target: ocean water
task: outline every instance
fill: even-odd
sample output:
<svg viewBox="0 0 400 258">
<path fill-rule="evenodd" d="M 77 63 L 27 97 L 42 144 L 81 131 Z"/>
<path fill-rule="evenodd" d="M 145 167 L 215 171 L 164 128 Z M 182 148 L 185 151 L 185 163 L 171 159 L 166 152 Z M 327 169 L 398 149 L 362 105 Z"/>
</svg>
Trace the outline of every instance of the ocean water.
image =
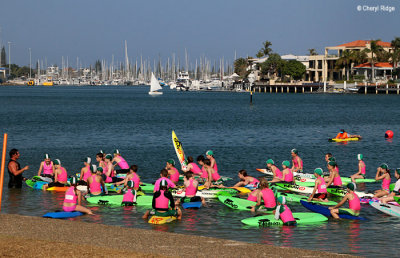
<svg viewBox="0 0 400 258">
<path fill-rule="evenodd" d="M 17 148 L 21 152 L 20 162 L 22 166 L 29 165 L 30 169 L 24 173 L 25 178 L 36 175 L 44 153 L 49 153 L 52 159 L 59 158 L 70 176 L 81 170 L 83 158 L 90 156 L 94 160 L 96 153 L 101 149 L 109 153 L 117 147 L 129 164 L 138 164 L 142 182 L 154 182 L 168 159 L 173 158 L 177 160 L 171 139 L 173 129 L 183 144 L 186 155 L 196 157 L 210 149 L 214 151 L 221 175 L 233 177 L 237 181 L 237 172 L 241 169 L 246 169 L 250 175 L 259 177 L 263 175 L 254 169 L 265 167 L 265 161 L 271 157 L 277 164 L 290 159 L 290 150 L 296 148 L 303 159 L 306 172 L 325 165 L 324 154 L 329 151 L 336 157 L 342 176 L 349 176 L 357 171 L 357 154 L 362 152 L 367 168 L 367 177 L 374 177 L 378 166 L 383 162 L 388 163 L 391 168 L 399 167 L 400 98 L 395 95 L 270 94 L 266 93 L 254 93 L 252 105 L 248 93 L 212 92 L 177 92 L 166 89 L 162 96 L 151 97 L 147 93 L 149 87 L 104 86 L 93 87 L 0 87 L 0 133 L 8 132 L 8 149 Z M 369 221 L 335 221 L 311 226 L 254 228 L 243 226 L 239 220 L 252 216 L 250 212 L 235 211 L 214 200 L 210 200 L 205 207 L 199 210 L 184 210 L 183 220 L 165 225 L 154 226 L 141 219 L 145 209 L 138 207 L 105 207 L 89 206 L 97 215 L 77 217 L 73 220 L 207 236 L 251 242 L 369 256 L 381 255 L 383 249 L 386 255 L 395 256 L 398 251 L 395 244 L 388 240 L 397 238 L 400 219 L 383 214 L 368 205 L 362 205 L 362 215 Z M 64 194 L 33 190 L 25 186 L 22 190 L 4 188 L 3 194 L 2 212 L 34 216 L 40 216 L 49 211 L 60 210 Z M 328 142 L 342 127 L 350 133 L 363 135 L 363 141 L 341 144 Z M 358 185 L 359 189 L 369 191 L 380 189 L 380 183 Z M 294 213 L 307 211 L 300 205 L 288 203 Z M 384 135 L 389 128 L 394 131 L 394 140 L 385 140 Z M 7 172 L 4 181 L 8 182 Z"/>
</svg>

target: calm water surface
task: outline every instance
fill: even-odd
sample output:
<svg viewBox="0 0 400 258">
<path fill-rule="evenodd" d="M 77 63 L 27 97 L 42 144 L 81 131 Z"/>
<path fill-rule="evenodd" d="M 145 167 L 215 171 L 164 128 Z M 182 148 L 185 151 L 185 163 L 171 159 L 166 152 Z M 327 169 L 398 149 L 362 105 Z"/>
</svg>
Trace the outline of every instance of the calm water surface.
<svg viewBox="0 0 400 258">
<path fill-rule="evenodd" d="M 306 171 L 325 166 L 324 153 L 332 151 L 338 162 L 342 176 L 349 176 L 357 170 L 356 154 L 364 154 L 368 177 L 373 177 L 379 164 L 385 161 L 392 168 L 399 167 L 400 101 L 399 96 L 373 95 L 266 94 L 262 93 L 253 95 L 253 105 L 249 105 L 249 95 L 238 93 L 182 92 L 166 90 L 162 96 L 152 97 L 147 94 L 148 87 L 0 87 L 0 131 L 9 133 L 8 149 L 17 148 L 21 154 L 20 162 L 22 166 L 30 164 L 30 170 L 24 173 L 25 178 L 36 174 L 44 153 L 49 153 L 53 159 L 59 158 L 70 175 L 80 170 L 83 165 L 81 161 L 86 156 L 94 157 L 100 149 L 110 152 L 117 147 L 130 164 L 137 164 L 143 182 L 154 182 L 169 157 L 177 160 L 171 140 L 171 130 L 175 130 L 184 147 L 186 154 L 196 157 L 211 148 L 214 152 L 221 175 L 235 177 L 239 169 L 246 169 L 252 176 L 262 176 L 254 169 L 263 167 L 268 158 L 274 159 L 277 164 L 290 158 L 290 150 L 297 147 Z M 245 228 L 239 220 L 252 216 L 249 212 L 234 211 L 212 199 L 204 209 L 184 211 L 183 221 L 165 225 L 153 226 L 140 219 L 145 210 L 139 207 L 91 207 L 97 215 L 80 217 L 73 220 L 208 236 L 289 247 L 296 247 L 370 256 L 382 255 L 397 256 L 398 248 L 389 240 L 398 238 L 400 219 L 388 216 L 367 205 L 362 206 L 362 215 L 368 218 L 366 222 L 329 220 L 329 223 L 311 226 L 258 228 Z M 4 188 L 3 212 L 34 216 L 40 216 L 49 211 L 60 209 L 63 199 L 63 193 L 40 192 L 25 187 L 21 190 Z M 326 140 L 335 136 L 341 127 L 352 133 L 364 136 L 362 141 L 345 144 L 330 143 Z M 359 185 L 359 189 L 371 190 L 379 189 L 380 183 L 365 185 Z M 392 141 L 384 140 L 384 132 L 389 129 L 393 130 L 395 135 Z M 289 204 L 294 212 L 306 212 L 301 205 Z"/>
</svg>

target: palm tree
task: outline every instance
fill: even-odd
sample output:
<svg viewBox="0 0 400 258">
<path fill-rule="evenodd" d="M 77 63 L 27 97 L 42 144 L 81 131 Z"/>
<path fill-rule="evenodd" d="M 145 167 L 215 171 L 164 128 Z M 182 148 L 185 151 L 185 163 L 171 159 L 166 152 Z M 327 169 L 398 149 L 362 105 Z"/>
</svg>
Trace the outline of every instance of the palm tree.
<svg viewBox="0 0 400 258">
<path fill-rule="evenodd" d="M 346 80 L 349 80 L 349 73 L 351 65 L 352 64 L 354 59 L 354 55 L 353 51 L 348 50 L 344 50 L 341 55 L 339 59 L 336 62 L 336 67 L 339 68 L 345 68 Z"/>
<path fill-rule="evenodd" d="M 269 56 L 272 51 L 272 49 L 270 48 L 272 45 L 273 44 L 269 41 L 265 41 L 264 43 L 263 41 L 263 48 L 260 49 L 256 55 L 259 59 L 260 58 L 264 56 Z"/>
<path fill-rule="evenodd" d="M 391 57 L 392 59 L 393 64 L 394 68 L 396 71 L 396 78 L 397 76 L 397 64 L 400 60 L 400 39 L 399 37 L 395 37 L 395 39 L 391 41 L 391 45 L 394 49 L 394 50 Z"/>
<path fill-rule="evenodd" d="M 310 49 L 308 49 L 310 57 L 311 56 L 313 56 L 318 55 L 318 54 L 314 48 Z"/>
<path fill-rule="evenodd" d="M 371 52 L 371 59 L 372 77 L 372 82 L 375 82 L 375 69 L 374 64 L 375 66 L 375 60 L 374 55 L 375 53 L 375 56 L 381 51 L 383 50 L 382 45 L 381 47 L 378 43 L 382 40 L 378 39 L 376 40 L 371 40 L 370 43 L 370 47 L 369 52 Z"/>
</svg>

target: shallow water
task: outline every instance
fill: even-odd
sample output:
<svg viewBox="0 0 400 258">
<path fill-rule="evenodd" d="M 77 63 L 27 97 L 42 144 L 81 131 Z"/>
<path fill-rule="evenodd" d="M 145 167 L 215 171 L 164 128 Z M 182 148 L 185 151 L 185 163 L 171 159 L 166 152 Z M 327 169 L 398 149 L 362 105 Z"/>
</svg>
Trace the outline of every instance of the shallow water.
<svg viewBox="0 0 400 258">
<path fill-rule="evenodd" d="M 386 161 L 392 169 L 398 166 L 399 142 L 397 136 L 400 126 L 400 99 L 393 95 L 333 95 L 311 94 L 272 94 L 258 93 L 253 95 L 253 105 L 249 105 L 249 95 L 240 93 L 186 92 L 164 91 L 164 95 L 155 97 L 149 96 L 147 87 L 0 87 L 0 133 L 7 132 L 9 136 L 8 149 L 17 148 L 21 154 L 20 162 L 22 166 L 30 164 L 30 170 L 24 173 L 25 178 L 36 175 L 44 153 L 49 153 L 53 159 L 59 158 L 70 175 L 80 170 L 83 158 L 90 155 L 93 160 L 100 149 L 110 152 L 117 147 L 130 164 L 138 164 L 140 177 L 145 182 L 153 182 L 169 157 L 177 160 L 171 140 L 171 130 L 175 130 L 184 147 L 185 153 L 195 157 L 210 149 L 214 151 L 221 175 L 236 177 L 238 169 L 246 169 L 252 176 L 262 176 L 254 169 L 263 167 L 269 157 L 279 164 L 290 157 L 290 150 L 297 147 L 306 171 L 325 166 L 324 157 L 325 152 L 332 152 L 336 158 L 343 176 L 349 176 L 357 170 L 356 154 L 364 154 L 368 177 L 373 177 L 379 164 Z M 72 220 L 208 236 L 290 247 L 296 247 L 370 256 L 381 255 L 383 249 L 386 255 L 396 256 L 398 249 L 389 241 L 379 241 L 397 238 L 400 219 L 388 216 L 367 205 L 362 206 L 362 214 L 370 221 L 338 221 L 308 226 L 289 227 L 251 228 L 243 226 L 239 220 L 252 216 L 249 212 L 234 211 L 212 199 L 204 209 L 184 211 L 183 220 L 166 225 L 153 226 L 140 218 L 146 209 L 138 207 L 90 207 L 98 215 L 77 217 Z M 36 216 L 40 216 L 49 211 L 60 209 L 64 193 L 40 192 L 25 187 L 21 190 L 4 188 L 2 212 Z M 330 143 L 326 140 L 335 136 L 341 127 L 352 133 L 364 136 L 362 141 L 345 144 Z M 372 190 L 380 188 L 380 183 L 364 185 L 359 185 L 359 189 Z M 385 140 L 384 134 L 389 128 L 396 134 L 392 141 Z M 301 205 L 289 204 L 294 212 L 306 212 Z"/>
</svg>

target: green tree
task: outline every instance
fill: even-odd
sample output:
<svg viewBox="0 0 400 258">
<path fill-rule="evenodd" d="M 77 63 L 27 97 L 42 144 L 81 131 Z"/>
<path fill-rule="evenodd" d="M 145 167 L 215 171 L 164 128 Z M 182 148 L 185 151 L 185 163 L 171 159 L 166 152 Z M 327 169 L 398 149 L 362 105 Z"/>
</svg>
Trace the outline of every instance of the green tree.
<svg viewBox="0 0 400 258">
<path fill-rule="evenodd" d="M 318 54 L 314 48 L 310 49 L 308 49 L 310 57 L 311 56 L 313 56 L 318 55 Z"/>
<path fill-rule="evenodd" d="M 256 55 L 257 58 L 262 58 L 260 57 L 268 56 L 272 53 L 272 49 L 270 48 L 272 45 L 273 44 L 269 41 L 265 41 L 264 43 L 263 41 L 263 46 L 258 52 Z"/>
<path fill-rule="evenodd" d="M 306 72 L 306 67 L 300 62 L 296 60 L 290 60 L 286 62 L 284 62 L 282 72 L 284 73 L 282 74 L 288 75 L 292 78 L 290 79 L 300 80 Z"/>
<path fill-rule="evenodd" d="M 376 39 L 378 40 L 371 40 L 370 43 L 370 49 L 368 50 L 371 54 L 371 58 L 372 76 L 372 82 L 375 82 L 375 70 L 376 54 L 377 56 L 378 52 L 383 51 L 383 50 L 382 46 L 379 45 L 380 39 Z"/>
<path fill-rule="evenodd" d="M 282 60 L 279 54 L 273 53 L 271 54 L 270 54 L 267 60 L 260 65 L 261 69 L 261 73 L 265 75 L 268 75 L 268 77 L 274 77 L 279 76 L 282 74 L 282 70 L 284 66 L 284 60 Z"/>
<path fill-rule="evenodd" d="M 0 67 L 5 67 L 6 65 L 6 53 L 4 45 L 1 50 L 0 57 Z"/>
<path fill-rule="evenodd" d="M 234 72 L 236 73 L 242 78 L 246 77 L 247 73 L 248 62 L 247 59 L 243 58 L 239 58 L 234 61 Z"/>
<path fill-rule="evenodd" d="M 349 75 L 351 67 L 351 65 L 354 61 L 355 59 L 355 55 L 354 51 L 346 50 L 344 50 L 339 58 L 336 62 L 336 64 L 335 64 L 337 68 L 345 68 L 346 80 L 349 80 Z"/>
<path fill-rule="evenodd" d="M 392 62 L 395 69 L 394 73 L 397 79 L 399 71 L 399 70 L 397 67 L 397 65 L 400 60 L 400 37 L 395 37 L 395 39 L 391 41 L 391 46 L 392 46 L 394 50 L 391 56 Z"/>
</svg>

